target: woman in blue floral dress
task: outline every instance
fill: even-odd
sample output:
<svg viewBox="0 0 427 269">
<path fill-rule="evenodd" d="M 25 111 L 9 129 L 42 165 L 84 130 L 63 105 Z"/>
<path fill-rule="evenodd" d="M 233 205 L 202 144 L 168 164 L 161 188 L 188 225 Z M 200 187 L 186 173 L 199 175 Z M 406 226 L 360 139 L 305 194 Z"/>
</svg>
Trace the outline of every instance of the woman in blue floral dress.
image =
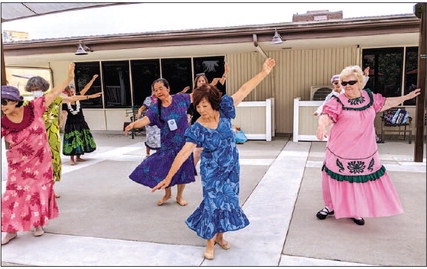
<svg viewBox="0 0 427 269">
<path fill-rule="evenodd" d="M 201 155 L 201 175 L 203 191 L 203 200 L 193 214 L 186 220 L 186 224 L 201 237 L 208 241 L 204 253 L 205 259 L 214 259 L 214 243 L 227 250 L 231 245 L 223 239 L 224 232 L 238 230 L 247 226 L 249 222 L 239 205 L 239 157 L 233 133 L 231 119 L 235 118 L 235 108 L 271 71 L 275 65 L 274 59 L 266 59 L 262 71 L 247 82 L 231 97 L 227 95 L 221 96 L 219 90 L 214 86 L 206 84 L 194 90 L 193 95 L 193 102 L 201 117 L 185 132 L 186 143 L 175 159 L 170 170 L 165 179 L 155 186 L 152 191 L 166 188 L 171 184 L 174 174 L 181 169 L 181 165 L 185 162 L 197 146 L 204 148 Z"/>
<path fill-rule="evenodd" d="M 159 127 L 161 135 L 161 147 L 153 154 L 148 157 L 139 165 L 135 169 L 131 174 L 129 178 L 138 183 L 152 188 L 158 184 L 166 175 L 173 162 L 174 158 L 181 149 L 185 143 L 185 139 L 184 134 L 189 125 L 186 112 L 191 102 L 191 95 L 183 93 L 172 95 L 169 94 L 170 90 L 168 81 L 163 78 L 155 80 L 152 84 L 152 89 L 157 100 L 150 106 L 144 117 L 128 125 L 125 129 L 125 134 L 134 128 L 141 128 L 147 125 L 151 126 L 155 125 Z M 162 206 L 167 200 L 171 198 L 171 186 L 177 185 L 177 192 L 176 201 L 179 205 L 184 206 L 188 204 L 183 198 L 183 192 L 186 183 L 195 182 L 195 169 L 192 157 L 190 157 L 174 177 L 170 185 L 165 191 L 165 196 L 156 203 Z"/>
</svg>

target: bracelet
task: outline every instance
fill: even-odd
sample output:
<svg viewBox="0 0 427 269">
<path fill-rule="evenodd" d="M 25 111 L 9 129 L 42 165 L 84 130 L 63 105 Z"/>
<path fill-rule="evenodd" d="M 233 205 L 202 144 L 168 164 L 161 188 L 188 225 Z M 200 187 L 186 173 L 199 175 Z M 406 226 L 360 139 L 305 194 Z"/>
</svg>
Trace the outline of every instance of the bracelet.
<svg viewBox="0 0 427 269">
<path fill-rule="evenodd" d="M 89 97 L 88 95 L 86 99 L 89 99 Z"/>
</svg>

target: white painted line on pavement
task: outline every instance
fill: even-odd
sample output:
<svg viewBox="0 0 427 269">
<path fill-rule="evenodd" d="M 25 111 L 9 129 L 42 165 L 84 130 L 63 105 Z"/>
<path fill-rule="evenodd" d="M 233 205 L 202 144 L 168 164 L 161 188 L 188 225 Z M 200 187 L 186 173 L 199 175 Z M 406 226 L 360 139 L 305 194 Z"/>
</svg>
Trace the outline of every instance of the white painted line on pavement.
<svg viewBox="0 0 427 269">
<path fill-rule="evenodd" d="M 344 262 L 331 260 L 317 259 L 312 258 L 300 257 L 286 255 L 282 255 L 281 260 L 279 266 L 372 266 L 374 265 L 370 265 L 357 263 Z"/>
</svg>

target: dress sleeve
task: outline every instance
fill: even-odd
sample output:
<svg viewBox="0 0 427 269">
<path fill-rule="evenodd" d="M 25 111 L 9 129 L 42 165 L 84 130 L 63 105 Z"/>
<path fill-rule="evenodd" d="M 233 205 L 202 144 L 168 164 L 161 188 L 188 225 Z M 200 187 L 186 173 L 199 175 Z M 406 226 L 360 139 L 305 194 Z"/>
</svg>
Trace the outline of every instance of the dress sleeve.
<svg viewBox="0 0 427 269">
<path fill-rule="evenodd" d="M 373 106 L 376 113 L 380 112 L 380 111 L 384 105 L 386 100 L 385 96 L 384 98 L 380 93 L 372 93 L 373 97 Z"/>
<path fill-rule="evenodd" d="M 177 94 L 183 99 L 180 101 L 184 102 L 185 107 L 188 109 L 188 107 L 189 107 L 191 103 L 191 99 L 190 94 L 182 93 L 181 94 Z"/>
<path fill-rule="evenodd" d="M 327 115 L 334 121 L 332 122 L 337 122 L 338 118 L 342 111 L 342 104 L 339 102 L 337 97 L 332 97 L 323 107 L 321 115 L 325 114 Z"/>
<path fill-rule="evenodd" d="M 150 106 L 145 114 L 149 119 L 150 121 L 150 126 L 159 125 L 159 118 L 157 102 L 155 102 Z"/>
<path fill-rule="evenodd" d="M 150 96 L 146 97 L 146 98 L 143 103 L 143 105 L 147 107 L 148 109 L 150 107 L 152 100 L 151 102 L 151 97 Z"/>
<path fill-rule="evenodd" d="M 227 118 L 232 119 L 234 119 L 236 115 L 234 103 L 233 98 L 228 95 L 223 95 L 222 98 L 222 100 L 220 104 L 220 110 L 221 114 Z"/>
<path fill-rule="evenodd" d="M 204 139 L 204 135 L 201 128 L 200 128 L 199 124 L 192 124 L 185 132 L 185 138 L 186 142 L 190 142 L 198 145 L 199 147 L 202 146 L 202 143 Z"/>
</svg>

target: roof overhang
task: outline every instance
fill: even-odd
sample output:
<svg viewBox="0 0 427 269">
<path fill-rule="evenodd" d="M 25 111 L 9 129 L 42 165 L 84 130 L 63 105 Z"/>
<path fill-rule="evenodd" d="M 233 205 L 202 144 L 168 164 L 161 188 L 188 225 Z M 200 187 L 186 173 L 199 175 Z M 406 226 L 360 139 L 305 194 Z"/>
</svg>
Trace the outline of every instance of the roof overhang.
<svg viewBox="0 0 427 269">
<path fill-rule="evenodd" d="M 27 3 L 19 2 L 13 2 L 9 3 L 2 3 L 1 6 L 2 13 L 1 22 L 5 22 L 37 16 L 55 13 L 96 7 L 111 6 L 111 5 L 128 4 L 128 3 L 69 3 L 65 3 L 51 2 L 45 3 L 25 2 Z"/>
<path fill-rule="evenodd" d="M 253 40 L 253 34 L 257 35 L 259 44 L 266 50 L 279 50 L 289 48 L 300 48 L 340 46 L 346 46 L 358 44 L 367 46 L 371 45 L 386 44 L 395 45 L 403 42 L 416 43 L 418 39 L 420 21 L 415 15 L 402 15 L 398 16 L 389 16 L 326 21 L 322 22 L 310 22 L 255 25 L 222 28 L 196 29 L 181 31 L 167 31 L 144 33 L 98 36 L 79 37 L 24 41 L 4 44 L 5 55 L 8 63 L 15 63 L 18 58 L 28 57 L 41 59 L 48 57 L 66 61 L 70 60 L 79 61 L 106 59 L 130 59 L 129 55 L 135 55 L 135 57 L 163 57 L 184 55 L 189 56 L 208 55 L 213 52 L 218 53 L 243 52 L 254 51 Z M 84 56 L 74 56 L 76 48 L 80 39 L 94 51 Z M 270 44 L 275 28 L 280 33 L 285 42 L 279 45 Z"/>
</svg>

